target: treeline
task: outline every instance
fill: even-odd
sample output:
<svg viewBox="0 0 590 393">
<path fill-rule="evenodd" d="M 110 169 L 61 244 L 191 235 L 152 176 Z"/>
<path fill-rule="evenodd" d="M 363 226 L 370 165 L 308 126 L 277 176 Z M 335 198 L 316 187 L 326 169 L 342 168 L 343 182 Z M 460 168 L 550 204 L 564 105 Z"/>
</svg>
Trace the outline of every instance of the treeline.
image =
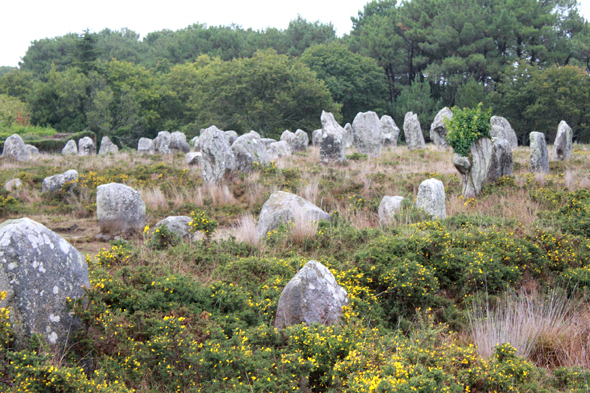
<svg viewBox="0 0 590 393">
<path fill-rule="evenodd" d="M 266 136 L 277 137 L 283 130 L 300 128 L 309 131 L 319 127 L 321 110 L 332 111 L 341 122 L 351 122 L 357 112 L 370 110 L 392 115 L 399 124 L 408 110 L 418 113 L 425 134 L 437 111 L 446 106 L 472 107 L 482 102 L 495 113 L 509 119 L 524 144 L 530 131 L 543 131 L 552 141 L 559 121 L 566 120 L 574 130 L 576 140 L 590 142 L 590 107 L 587 103 L 590 93 L 590 25 L 579 14 L 575 0 L 410 0 L 397 4 L 396 0 L 371 1 L 353 19 L 353 31 L 339 39 L 331 24 L 313 23 L 299 17 L 282 30 L 272 28 L 256 31 L 235 26 L 207 26 L 199 23 L 177 31 L 166 30 L 150 33 L 143 40 L 132 30 L 87 32 L 33 41 L 17 69 L 0 68 L 0 127 L 25 122 L 71 132 L 87 129 L 101 135 L 112 135 L 131 145 L 141 136 L 153 137 L 160 130 L 181 130 L 191 135 L 212 124 L 242 133 L 254 129 Z"/>
</svg>

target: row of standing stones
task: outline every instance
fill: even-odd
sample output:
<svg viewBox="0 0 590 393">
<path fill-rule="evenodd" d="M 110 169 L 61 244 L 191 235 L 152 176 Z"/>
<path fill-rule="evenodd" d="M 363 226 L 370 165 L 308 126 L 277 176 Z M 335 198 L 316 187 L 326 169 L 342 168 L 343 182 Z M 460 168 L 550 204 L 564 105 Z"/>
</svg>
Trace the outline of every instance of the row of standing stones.
<svg viewBox="0 0 590 393">
<path fill-rule="evenodd" d="M 0 307 L 11 307 L 10 319 L 17 333 L 16 346 L 24 345 L 24 339 L 34 333 L 44 334 L 50 344 L 64 345 L 79 322 L 69 314 L 65 301 L 81 297 L 89 285 L 88 268 L 83 256 L 63 238 L 32 219 L 23 218 L 0 223 L 0 290 L 7 294 Z M 285 130 L 280 141 L 266 140 L 254 132 L 239 136 L 233 131 L 224 132 L 213 126 L 202 131 L 200 136 L 193 141 L 205 180 L 214 181 L 221 179 L 227 171 L 249 169 L 255 161 L 262 164 L 275 157 L 306 149 L 308 144 L 307 134 L 299 129 L 295 134 Z M 290 281 L 284 289 L 278 303 L 275 326 L 279 328 L 300 323 L 336 324 L 348 300 L 346 291 L 338 285 L 331 272 L 317 261 L 309 261 Z M 320 160 L 325 163 L 343 162 L 346 144 L 354 144 L 362 154 L 379 155 L 381 146 L 396 145 L 399 129 L 388 115 L 378 119 L 374 112 L 360 113 L 351 126 L 340 127 L 331 114 L 323 112 L 321 134 L 314 131 L 313 142 L 320 145 Z M 470 157 L 453 156 L 455 165 L 463 177 L 464 195 L 476 195 L 485 181 L 494 181 L 512 172 L 512 149 L 517 146 L 514 133 L 505 118 L 493 117 L 492 121 L 493 139 L 481 138 L 471 146 Z M 123 184 L 111 183 L 97 187 L 97 218 L 102 232 L 121 231 L 142 231 L 146 222 L 146 207 L 138 192 Z M 294 194 L 278 191 L 271 195 L 262 208 L 257 225 L 257 235 L 262 238 L 285 222 L 330 220 L 330 216 L 314 204 Z M 427 179 L 420 185 L 415 204 L 437 218 L 446 218 L 444 184 L 436 179 Z M 161 132 L 155 140 L 140 139 L 138 150 L 144 153 L 167 153 L 175 150 L 191 153 L 184 134 Z M 531 136 L 531 171 L 548 172 L 548 154 L 544 134 L 533 132 Z M 555 145 L 554 160 L 568 160 L 571 156 L 572 132 L 565 122 L 560 122 Z M 71 170 L 46 178 L 43 183 L 43 192 L 59 191 L 67 182 L 68 190 L 76 186 L 77 171 Z M 416 115 L 408 113 L 403 125 L 409 149 L 422 148 L 424 143 Z M 189 228 L 190 216 L 172 216 L 160 221 L 156 227 L 164 225 L 183 239 L 192 240 Z M 386 224 L 402 206 L 403 196 L 384 196 L 379 208 L 379 219 Z M 453 116 L 446 107 L 436 118 L 431 129 L 431 138 L 439 145 L 445 145 L 446 130 L 442 116 Z M 4 153 L 15 159 L 26 157 L 27 148 L 18 136 L 11 136 L 5 144 Z M 65 154 L 94 154 L 95 149 L 91 139 L 82 138 L 76 152 L 73 140 Z M 117 147 L 106 138 L 100 144 L 114 153 Z"/>
</svg>

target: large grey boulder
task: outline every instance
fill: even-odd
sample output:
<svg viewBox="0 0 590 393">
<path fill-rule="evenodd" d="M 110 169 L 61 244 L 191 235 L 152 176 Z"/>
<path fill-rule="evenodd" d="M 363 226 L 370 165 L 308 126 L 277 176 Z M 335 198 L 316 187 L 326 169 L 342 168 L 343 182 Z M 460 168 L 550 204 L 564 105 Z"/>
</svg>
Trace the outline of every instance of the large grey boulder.
<svg viewBox="0 0 590 393">
<path fill-rule="evenodd" d="M 189 153 L 190 147 L 186 140 L 186 135 L 181 132 L 177 131 L 170 134 L 170 139 L 169 148 L 171 152 Z"/>
<path fill-rule="evenodd" d="M 108 136 L 103 136 L 98 154 L 100 155 L 104 155 L 110 153 L 115 154 L 119 152 L 118 146 L 113 143 Z"/>
<path fill-rule="evenodd" d="M 292 149 L 288 142 L 283 140 L 284 141 L 274 142 L 268 145 L 268 152 L 270 160 L 275 160 L 279 158 L 288 156 L 292 155 Z"/>
<path fill-rule="evenodd" d="M 392 117 L 387 115 L 385 115 L 380 118 L 381 142 L 382 146 L 386 147 L 393 146 L 397 146 L 398 139 L 400 131 Z"/>
<path fill-rule="evenodd" d="M 545 136 L 543 133 L 534 131 L 530 133 L 530 171 L 534 173 L 536 172 L 541 173 L 549 173 L 549 159 Z"/>
<path fill-rule="evenodd" d="M 312 133 L 312 145 L 315 146 L 320 146 L 322 139 L 322 129 L 317 129 L 319 130 L 314 130 Z"/>
<path fill-rule="evenodd" d="M 78 155 L 81 156 L 92 156 L 96 154 L 96 147 L 93 140 L 89 137 L 83 137 L 85 138 L 81 138 L 78 142 Z"/>
<path fill-rule="evenodd" d="M 462 176 L 462 192 L 463 198 L 467 199 L 476 197 L 481 191 L 484 184 L 487 178 L 492 160 L 492 154 L 493 146 L 492 141 L 488 138 L 480 138 L 471 144 L 469 153 L 469 157 L 464 157 L 454 152 L 453 163 Z"/>
<path fill-rule="evenodd" d="M 78 150 L 76 142 L 73 140 L 69 140 L 66 144 L 61 153 L 63 155 L 76 155 L 78 154 Z"/>
<path fill-rule="evenodd" d="M 195 151 L 200 151 L 199 142 L 199 136 L 195 136 L 189 143 L 189 144 L 193 149 Z"/>
<path fill-rule="evenodd" d="M 138 153 L 146 154 L 150 154 L 150 155 L 155 153 L 155 148 L 153 140 L 147 138 L 141 137 L 138 143 Z"/>
<path fill-rule="evenodd" d="M 29 152 L 31 156 L 33 155 L 37 155 L 39 154 L 39 150 L 35 146 L 28 144 L 25 145 L 26 148 Z"/>
<path fill-rule="evenodd" d="M 170 216 L 160 221 L 155 225 L 155 229 L 160 227 L 165 226 L 174 234 L 183 240 L 192 241 L 193 237 L 193 233 L 190 232 L 190 227 L 189 223 L 192 221 L 191 217 L 185 216 Z"/>
<path fill-rule="evenodd" d="M 219 130 L 215 125 L 201 131 L 201 135 L 199 141 L 202 155 L 201 162 L 202 173 L 204 181 L 210 183 L 220 181 L 226 174 L 231 172 L 235 166 L 235 158 L 225 136 L 224 132 Z"/>
<path fill-rule="evenodd" d="M 64 184 L 69 183 L 67 191 L 71 191 L 77 183 L 78 176 L 78 172 L 75 170 L 69 170 L 64 173 L 51 176 L 44 179 L 42 185 L 42 192 L 54 192 L 59 191 L 63 188 Z"/>
<path fill-rule="evenodd" d="M 490 132 L 491 136 L 501 139 L 506 139 L 513 150 L 518 147 L 518 140 L 515 132 L 508 121 L 504 118 L 499 116 L 492 116 L 490 120 L 491 128 Z"/>
<path fill-rule="evenodd" d="M 297 222 L 310 223 L 317 222 L 321 220 L 330 221 L 330 216 L 314 204 L 297 195 L 282 191 L 277 191 L 270 196 L 263 206 L 260 213 L 257 226 L 257 234 L 259 238 L 264 238 L 269 232 L 278 228 L 281 223 L 287 223 L 296 220 Z"/>
<path fill-rule="evenodd" d="M 342 313 L 342 307 L 348 304 L 348 297 L 346 291 L 338 285 L 332 273 L 321 263 L 312 260 L 307 263 L 289 282 L 284 289 L 278 303 L 275 324 L 275 328 L 281 328 L 302 323 L 308 324 L 317 323 L 327 325 L 337 324 Z"/>
<path fill-rule="evenodd" d="M 295 137 L 295 134 L 292 132 L 288 130 L 285 130 L 281 135 L 280 139 L 278 140 L 287 142 L 289 145 L 293 147 L 293 141 Z"/>
<path fill-rule="evenodd" d="M 424 181 L 420 184 L 416 200 L 415 206 L 424 210 L 435 218 L 438 219 L 446 219 L 446 208 L 445 203 L 446 199 L 444 187 L 442 181 L 432 178 Z"/>
<path fill-rule="evenodd" d="M 490 167 L 487 175 L 486 183 L 496 183 L 500 177 L 507 176 L 512 176 L 513 164 L 513 158 L 512 149 L 507 140 L 503 139 L 493 138 L 492 143 L 493 143 Z"/>
<path fill-rule="evenodd" d="M 160 131 L 157 137 L 153 140 L 155 152 L 161 154 L 170 154 L 171 152 L 169 145 L 170 145 L 171 138 L 171 134 L 167 131 Z"/>
<path fill-rule="evenodd" d="M 446 107 L 439 111 L 431 125 L 430 132 L 430 138 L 435 145 L 440 146 L 449 146 L 446 140 L 447 130 L 445 123 L 445 118 L 451 120 L 453 116 L 452 111 L 447 107 Z"/>
<path fill-rule="evenodd" d="M 231 151 L 235 158 L 235 163 L 234 170 L 239 171 L 250 171 L 254 162 L 264 165 L 269 163 L 270 159 L 266 148 L 259 137 L 252 133 L 248 133 L 238 137 L 231 147 Z"/>
<path fill-rule="evenodd" d="M 344 127 L 344 137 L 346 144 L 346 148 L 351 148 L 354 144 L 354 139 L 352 126 L 350 123 L 346 123 Z"/>
<path fill-rule="evenodd" d="M 554 145 L 553 160 L 558 161 L 570 160 L 572 154 L 573 140 L 573 134 L 572 130 L 569 126 L 565 121 L 561 121 L 558 127 L 557 133 Z"/>
<path fill-rule="evenodd" d="M 199 165 L 201 160 L 202 154 L 201 152 L 190 152 L 185 155 L 185 161 L 187 165 L 192 166 Z"/>
<path fill-rule="evenodd" d="M 332 113 L 322 111 L 321 119 L 322 125 L 322 133 L 320 147 L 320 163 L 325 164 L 340 163 L 344 163 L 346 159 L 345 155 L 346 143 L 344 138 L 345 132 L 343 128 L 337 123 Z"/>
<path fill-rule="evenodd" d="M 270 144 L 277 142 L 275 139 L 269 138 L 261 138 L 262 143 L 268 148 Z"/>
<path fill-rule="evenodd" d="M 111 183 L 104 185 L 97 186 L 97 216 L 101 230 L 101 232 L 118 231 L 126 231 L 130 232 L 143 230 L 145 225 L 146 217 L 146 207 L 139 193 L 130 187 L 117 183 Z"/>
<path fill-rule="evenodd" d="M 231 146 L 238 138 L 239 137 L 236 131 L 230 130 L 228 131 L 224 131 L 225 136 L 226 135 L 228 142 L 229 145 Z"/>
<path fill-rule="evenodd" d="M 300 129 L 298 129 L 294 134 L 294 139 L 293 139 L 291 147 L 292 147 L 293 151 L 306 151 L 309 144 L 309 138 L 306 132 Z"/>
<path fill-rule="evenodd" d="M 379 221 L 382 225 L 386 225 L 391 223 L 392 219 L 397 212 L 402 208 L 404 197 L 398 196 L 384 196 L 378 208 L 378 213 Z"/>
<path fill-rule="evenodd" d="M 376 113 L 371 111 L 362 113 L 360 111 L 355 117 L 352 124 L 354 146 L 356 147 L 359 153 L 374 157 L 381 156 L 381 125 L 380 120 Z"/>
<path fill-rule="evenodd" d="M 0 224 L 0 291 L 6 292 L 6 298 L 0 302 L 0 308 L 10 308 L 10 321 L 16 333 L 16 347 L 21 348 L 26 346 L 26 338 L 34 334 L 43 334 L 51 345 L 67 346 L 67 340 L 73 336 L 73 331 L 81 326 L 80 321 L 72 316 L 67 303 L 68 299 L 75 299 L 84 296 L 84 287 L 90 287 L 87 263 L 83 255 L 64 239 L 41 224 L 27 218 L 15 219 Z"/>
<path fill-rule="evenodd" d="M 27 149 L 23 140 L 19 135 L 13 134 L 5 140 L 2 155 L 11 159 L 18 161 L 27 161 L 31 159 L 31 155 L 28 149 Z"/>
<path fill-rule="evenodd" d="M 409 150 L 425 149 L 425 143 L 420 124 L 417 115 L 411 112 L 407 112 L 405 116 L 403 126 L 405 139 L 407 146 Z"/>
</svg>

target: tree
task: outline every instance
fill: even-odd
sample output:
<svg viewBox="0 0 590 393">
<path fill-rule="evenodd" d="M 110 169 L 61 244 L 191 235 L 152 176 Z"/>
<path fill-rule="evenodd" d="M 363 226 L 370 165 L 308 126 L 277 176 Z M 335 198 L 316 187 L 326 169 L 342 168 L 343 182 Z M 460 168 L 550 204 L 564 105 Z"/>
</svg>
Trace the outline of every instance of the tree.
<svg viewBox="0 0 590 393">
<path fill-rule="evenodd" d="M 19 70 L 10 72 L 0 77 L 0 94 L 5 94 L 17 98 L 25 103 L 33 85 L 34 77 L 30 72 Z"/>
<path fill-rule="evenodd" d="M 75 61 L 75 57 L 76 43 L 79 38 L 78 34 L 71 33 L 62 37 L 48 38 L 33 41 L 19 64 L 21 70 L 30 72 L 34 75 L 43 77 L 51 71 L 52 67 L 55 67 L 55 71 L 63 71 Z"/>
<path fill-rule="evenodd" d="M 91 33 L 87 29 L 82 36 L 77 39 L 75 46 L 75 61 L 72 63 L 77 67 L 86 75 L 91 71 L 96 70 L 96 61 L 99 57 L 100 51 L 97 46 L 97 37 L 95 33 Z"/>
<path fill-rule="evenodd" d="M 4 94 L 0 94 L 0 127 L 9 127 L 14 124 L 25 125 L 24 123 L 26 123 L 28 118 L 28 109 L 27 105 L 18 99 Z"/>
<path fill-rule="evenodd" d="M 421 82 L 416 79 L 412 85 L 404 87 L 401 92 L 394 105 L 394 116 L 397 124 L 403 125 L 406 113 L 410 111 L 418 115 L 422 130 L 426 140 L 430 139 L 428 131 L 433 120 L 438 110 L 442 109 L 442 104 L 440 100 L 434 99 L 431 94 L 430 84 L 427 82 Z"/>
<path fill-rule="evenodd" d="M 298 14 L 297 19 L 289 21 L 289 27 L 284 31 L 282 43 L 282 47 L 278 49 L 280 53 L 284 53 L 294 57 L 298 57 L 308 48 L 314 45 L 332 42 L 337 39 L 335 30 L 332 24 L 323 24 L 319 21 L 313 22 L 309 22 Z"/>
<path fill-rule="evenodd" d="M 458 86 L 454 105 L 460 108 L 475 108 L 480 103 L 485 103 L 487 98 L 487 94 L 484 87 L 482 83 L 478 83 L 472 77 L 464 83 Z M 488 107 L 485 104 L 484 107 Z"/>
</svg>

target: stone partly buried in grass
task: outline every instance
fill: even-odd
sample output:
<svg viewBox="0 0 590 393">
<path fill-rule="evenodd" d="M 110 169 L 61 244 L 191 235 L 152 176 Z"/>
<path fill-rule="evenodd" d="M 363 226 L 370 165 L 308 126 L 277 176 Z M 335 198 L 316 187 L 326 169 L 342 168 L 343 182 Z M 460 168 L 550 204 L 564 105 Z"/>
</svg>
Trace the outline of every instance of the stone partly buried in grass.
<svg viewBox="0 0 590 393">
<path fill-rule="evenodd" d="M 78 179 L 78 172 L 75 170 L 69 170 L 61 174 L 53 175 L 44 179 L 42 185 L 42 192 L 55 192 L 61 190 L 65 183 L 72 183 L 68 187 L 68 191 L 71 191 L 76 184 Z"/>
<path fill-rule="evenodd" d="M 346 291 L 338 285 L 332 273 L 321 263 L 312 260 L 307 263 L 289 282 L 284 289 L 278 303 L 275 327 L 280 328 L 302 323 L 309 325 L 315 322 L 327 325 L 336 324 L 342 314 L 342 307 L 348 304 L 348 297 Z"/>
<path fill-rule="evenodd" d="M 139 193 L 130 187 L 117 183 L 111 183 L 104 185 L 97 186 L 97 216 L 101 230 L 101 232 L 120 231 L 131 232 L 143 230 L 146 222 L 146 207 Z"/>
<path fill-rule="evenodd" d="M 0 225 L 0 291 L 6 292 L 6 296 L 0 304 L 3 308 L 10 307 L 10 320 L 16 334 L 16 347 L 23 347 L 27 337 L 35 333 L 43 334 L 51 344 L 65 345 L 73 330 L 79 327 L 80 322 L 68 313 L 67 298 L 73 299 L 81 297 L 84 293 L 84 287 L 90 287 L 87 263 L 81 253 L 60 236 L 38 223 L 27 218 L 8 220 Z"/>
</svg>

